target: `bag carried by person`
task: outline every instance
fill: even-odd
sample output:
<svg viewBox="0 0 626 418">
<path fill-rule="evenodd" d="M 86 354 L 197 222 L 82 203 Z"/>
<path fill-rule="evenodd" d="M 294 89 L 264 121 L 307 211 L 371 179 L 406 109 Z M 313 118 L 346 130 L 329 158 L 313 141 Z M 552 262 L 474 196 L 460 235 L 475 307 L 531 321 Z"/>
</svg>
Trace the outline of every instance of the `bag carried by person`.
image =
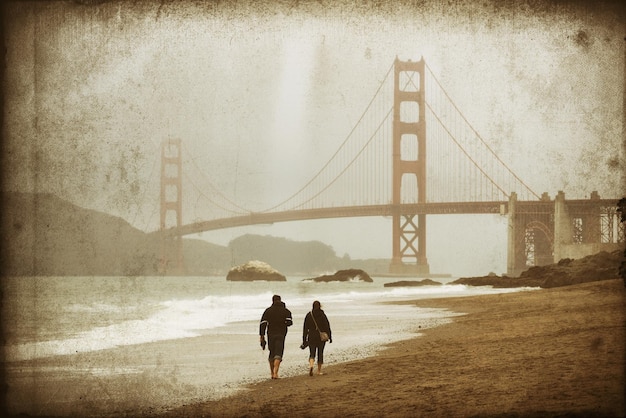
<svg viewBox="0 0 626 418">
<path fill-rule="evenodd" d="M 323 342 L 325 342 L 329 340 L 329 336 L 328 333 L 321 331 L 318 326 L 313 315 L 312 310 L 310 313 L 316 327 L 317 332 L 318 331 L 320 336 L 320 340 Z"/>
</svg>

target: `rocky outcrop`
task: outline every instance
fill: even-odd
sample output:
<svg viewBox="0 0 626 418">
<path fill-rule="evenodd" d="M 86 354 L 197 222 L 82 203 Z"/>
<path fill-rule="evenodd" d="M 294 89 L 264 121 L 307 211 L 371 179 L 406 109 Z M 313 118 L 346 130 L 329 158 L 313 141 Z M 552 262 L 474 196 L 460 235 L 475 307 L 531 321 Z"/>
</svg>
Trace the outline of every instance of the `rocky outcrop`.
<svg viewBox="0 0 626 418">
<path fill-rule="evenodd" d="M 227 275 L 226 280 L 231 281 L 286 281 L 286 277 L 274 269 L 268 264 L 261 261 L 253 260 L 242 265 L 231 268 Z"/>
<path fill-rule="evenodd" d="M 492 286 L 496 288 L 531 287 L 551 288 L 588 282 L 621 278 L 619 271 L 620 265 L 624 259 L 624 255 L 622 251 L 609 252 L 602 252 L 579 259 L 562 259 L 558 263 L 544 266 L 535 266 L 521 273 L 520 277 L 514 278 L 492 274 L 481 277 L 461 278 L 451 283 L 477 286 Z"/>
<path fill-rule="evenodd" d="M 344 270 L 340 270 L 335 273 L 331 275 L 324 275 L 309 279 L 315 282 L 323 282 L 340 281 L 344 282 L 348 281 L 363 282 L 373 282 L 372 278 L 364 271 L 360 269 L 348 269 Z"/>
<path fill-rule="evenodd" d="M 438 286 L 442 285 L 442 283 L 429 279 L 425 279 L 420 281 L 401 281 L 386 283 L 385 282 L 384 287 L 403 287 L 424 286 Z"/>
</svg>

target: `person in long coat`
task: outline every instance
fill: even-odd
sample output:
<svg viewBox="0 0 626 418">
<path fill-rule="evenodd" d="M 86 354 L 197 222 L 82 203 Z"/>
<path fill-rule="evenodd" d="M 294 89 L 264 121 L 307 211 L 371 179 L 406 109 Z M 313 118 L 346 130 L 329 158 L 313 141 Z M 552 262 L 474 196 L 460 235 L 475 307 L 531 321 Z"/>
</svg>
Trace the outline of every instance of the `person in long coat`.
<svg viewBox="0 0 626 418">
<path fill-rule="evenodd" d="M 302 348 L 309 347 L 309 375 L 313 377 L 313 371 L 316 355 L 317 353 L 317 374 L 322 375 L 322 368 L 324 361 L 323 357 L 326 341 L 321 341 L 320 332 L 326 332 L 329 338 L 328 342 L 332 344 L 332 333 L 329 321 L 325 313 L 322 309 L 319 301 L 314 301 L 312 305 L 312 310 L 306 314 L 303 327 L 303 343 Z"/>
</svg>

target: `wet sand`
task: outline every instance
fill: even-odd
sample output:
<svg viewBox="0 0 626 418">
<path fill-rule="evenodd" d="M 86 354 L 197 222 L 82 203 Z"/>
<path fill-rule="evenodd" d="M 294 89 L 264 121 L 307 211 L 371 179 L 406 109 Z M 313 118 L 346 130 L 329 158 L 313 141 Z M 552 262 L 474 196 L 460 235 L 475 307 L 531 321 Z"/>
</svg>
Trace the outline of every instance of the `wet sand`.
<svg viewBox="0 0 626 418">
<path fill-rule="evenodd" d="M 216 362 L 207 346 L 219 343 L 213 336 L 120 347 L 113 349 L 8 364 L 9 397 L 13 412 L 32 415 L 79 416 L 257 417 L 380 416 L 405 417 L 530 416 L 624 416 L 626 291 L 622 280 L 609 280 L 565 287 L 506 294 L 424 300 L 407 302 L 424 308 L 445 308 L 464 315 L 454 317 L 451 323 L 431 328 L 416 329 L 422 336 L 392 344 L 374 357 L 342 363 L 328 364 L 324 369 L 325 375 L 309 377 L 305 360 L 291 356 L 284 365 L 302 367 L 302 373 L 276 380 L 270 380 L 265 354 L 260 351 L 257 361 L 217 365 L 225 373 L 240 375 L 248 369 L 248 387 L 230 396 L 241 382 L 226 382 L 216 391 L 214 386 L 204 386 L 215 370 Z M 250 335 L 239 335 L 239 344 L 248 347 Z M 268 379 L 254 382 L 266 372 Z"/>
<path fill-rule="evenodd" d="M 309 377 L 305 365 L 301 376 L 270 380 L 250 385 L 248 389 L 233 396 L 216 401 L 194 403 L 171 411 L 164 416 L 251 417 L 364 417 L 415 417 L 519 416 L 524 417 L 566 416 L 595 417 L 600 416 L 625 417 L 625 313 L 626 291 L 623 280 L 608 280 L 558 288 L 509 294 L 418 301 L 413 303 L 423 307 L 446 307 L 453 311 L 466 313 L 449 324 L 425 330 L 423 336 L 394 344 L 373 358 L 325 367 L 326 375 Z"/>
</svg>

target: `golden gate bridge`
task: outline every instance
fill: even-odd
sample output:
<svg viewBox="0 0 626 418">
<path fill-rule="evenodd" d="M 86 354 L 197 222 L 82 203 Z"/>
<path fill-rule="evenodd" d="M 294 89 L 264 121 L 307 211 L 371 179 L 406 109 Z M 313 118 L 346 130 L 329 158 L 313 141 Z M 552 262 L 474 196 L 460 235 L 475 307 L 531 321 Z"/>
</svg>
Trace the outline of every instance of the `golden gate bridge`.
<svg viewBox="0 0 626 418">
<path fill-rule="evenodd" d="M 163 272 L 183 272 L 182 236 L 206 231 L 250 225 L 329 218 L 376 216 L 392 217 L 392 244 L 391 273 L 421 275 L 429 274 L 426 236 L 427 214 L 499 214 L 508 216 L 507 274 L 514 277 L 530 266 L 548 264 L 567 257 L 575 258 L 600 251 L 621 248 L 624 243 L 624 225 L 619 222 L 618 199 L 603 199 L 594 191 L 589 199 L 566 200 L 562 191 L 553 200 L 545 193 L 539 194 L 530 188 L 496 153 L 463 115 L 445 91 L 425 61 L 401 61 L 396 58 L 357 122 L 332 156 L 311 179 L 289 197 L 263 210 L 248 210 L 229 198 L 210 182 L 207 187 L 198 187 L 183 165 L 183 142 L 177 138 L 163 142 L 161 152 L 160 230 L 156 232 L 162 239 L 161 264 Z M 185 224 L 182 220 L 182 184 L 199 194 L 211 210 L 212 218 Z M 191 158 L 193 168 L 201 172 Z"/>
</svg>

